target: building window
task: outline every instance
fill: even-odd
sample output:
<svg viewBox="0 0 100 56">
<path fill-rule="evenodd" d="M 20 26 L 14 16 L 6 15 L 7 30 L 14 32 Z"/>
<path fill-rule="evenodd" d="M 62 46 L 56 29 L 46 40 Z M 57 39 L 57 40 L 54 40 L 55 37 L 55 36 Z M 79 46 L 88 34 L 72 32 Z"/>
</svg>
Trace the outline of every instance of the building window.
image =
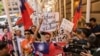
<svg viewBox="0 0 100 56">
<path fill-rule="evenodd" d="M 13 10 L 18 10 L 18 8 L 13 8 Z"/>
<path fill-rule="evenodd" d="M 4 9 L 1 10 L 4 11 Z"/>
<path fill-rule="evenodd" d="M 10 11 L 13 9 L 9 8 Z"/>
<path fill-rule="evenodd" d="M 15 5 L 18 5 L 16 2 Z"/>
</svg>

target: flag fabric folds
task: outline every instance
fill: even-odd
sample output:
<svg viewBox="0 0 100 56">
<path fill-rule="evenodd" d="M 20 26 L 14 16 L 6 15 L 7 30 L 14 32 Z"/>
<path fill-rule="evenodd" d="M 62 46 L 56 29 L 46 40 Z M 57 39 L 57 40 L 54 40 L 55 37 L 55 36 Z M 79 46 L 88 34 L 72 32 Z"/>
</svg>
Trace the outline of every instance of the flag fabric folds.
<svg viewBox="0 0 100 56">
<path fill-rule="evenodd" d="M 65 56 L 65 55 L 62 48 L 58 46 L 54 46 L 56 45 L 53 43 L 49 43 L 49 53 L 47 54 L 42 55 L 45 56 Z M 61 43 L 56 43 L 57 45 Z M 60 46 L 61 46 L 61 45 L 60 44 Z"/>
<path fill-rule="evenodd" d="M 22 23 L 24 25 L 24 29 L 29 29 L 31 25 L 32 26 L 33 25 L 32 20 L 30 17 L 33 12 L 34 12 L 32 8 L 30 6 L 26 0 L 20 0 L 21 4 L 20 8 L 21 10 L 22 18 L 17 21 L 17 25 L 18 24 Z"/>
<path fill-rule="evenodd" d="M 75 12 L 73 20 L 74 26 L 73 30 L 76 30 L 77 26 L 77 24 L 82 15 L 81 8 L 82 4 L 82 0 L 80 0 L 79 4 Z"/>
<path fill-rule="evenodd" d="M 15 24 L 18 25 L 22 24 L 23 22 L 22 18 L 23 17 L 19 18 Z"/>
</svg>

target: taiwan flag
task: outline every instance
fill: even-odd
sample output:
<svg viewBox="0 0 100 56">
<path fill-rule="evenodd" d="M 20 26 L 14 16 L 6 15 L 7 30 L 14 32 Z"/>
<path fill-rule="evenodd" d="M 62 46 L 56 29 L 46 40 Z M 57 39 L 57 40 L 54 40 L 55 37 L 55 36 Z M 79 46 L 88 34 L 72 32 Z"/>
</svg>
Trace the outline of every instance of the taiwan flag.
<svg viewBox="0 0 100 56">
<path fill-rule="evenodd" d="M 27 0 L 20 0 L 21 4 L 20 8 L 21 10 L 22 18 L 21 18 L 17 21 L 17 25 L 18 24 L 22 23 L 24 26 L 25 31 L 27 29 L 28 29 L 33 25 L 32 20 L 30 17 L 34 11 L 33 10 L 28 3 Z"/>
<path fill-rule="evenodd" d="M 61 46 L 62 46 L 64 45 L 60 43 L 56 43 L 58 45 L 55 45 L 55 43 L 51 43 L 49 45 L 49 53 L 47 54 L 42 55 L 45 56 L 65 56 L 65 52 L 64 54 L 63 50 Z"/>
<path fill-rule="evenodd" d="M 82 4 L 82 0 L 80 0 L 79 4 L 75 12 L 73 20 L 74 25 L 74 29 L 72 30 L 76 30 L 77 26 L 77 24 L 82 15 L 81 8 Z"/>
</svg>

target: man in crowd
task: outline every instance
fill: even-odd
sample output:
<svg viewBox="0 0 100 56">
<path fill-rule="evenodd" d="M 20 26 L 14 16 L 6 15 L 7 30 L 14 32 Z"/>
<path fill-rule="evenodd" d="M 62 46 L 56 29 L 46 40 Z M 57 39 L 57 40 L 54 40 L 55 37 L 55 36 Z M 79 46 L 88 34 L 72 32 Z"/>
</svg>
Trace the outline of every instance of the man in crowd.
<svg viewBox="0 0 100 56">
<path fill-rule="evenodd" d="M 96 37 L 96 39 L 94 43 L 96 48 L 97 47 L 99 46 L 100 34 L 100 25 L 98 25 L 95 18 L 92 18 L 89 20 L 91 25 L 91 29 L 92 35 L 93 33 Z"/>
<path fill-rule="evenodd" d="M 13 40 L 15 40 L 17 52 L 18 56 L 22 56 L 21 45 L 21 43 L 24 39 L 24 37 L 21 33 L 21 29 L 20 31 L 19 29 L 15 31 L 15 36 L 14 37 L 15 39 Z"/>
<path fill-rule="evenodd" d="M 45 42 L 50 43 L 51 34 L 47 32 L 43 32 L 40 34 L 44 35 Z"/>
</svg>

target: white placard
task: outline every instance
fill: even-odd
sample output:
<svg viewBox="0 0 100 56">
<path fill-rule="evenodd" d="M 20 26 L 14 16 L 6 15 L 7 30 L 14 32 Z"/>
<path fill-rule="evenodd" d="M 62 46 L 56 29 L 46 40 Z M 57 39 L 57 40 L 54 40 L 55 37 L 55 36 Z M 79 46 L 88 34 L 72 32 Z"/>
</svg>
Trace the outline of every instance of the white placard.
<svg viewBox="0 0 100 56">
<path fill-rule="evenodd" d="M 63 20 L 60 27 L 63 28 L 63 29 L 69 31 L 67 32 L 71 32 L 73 28 L 74 24 L 68 20 L 67 19 L 63 19 Z"/>
<path fill-rule="evenodd" d="M 44 31 L 48 32 L 55 31 L 57 27 L 57 22 L 59 19 L 59 13 L 57 12 L 53 12 L 49 13 L 45 13 L 44 15 L 44 19 L 40 29 L 40 31 Z"/>
</svg>

